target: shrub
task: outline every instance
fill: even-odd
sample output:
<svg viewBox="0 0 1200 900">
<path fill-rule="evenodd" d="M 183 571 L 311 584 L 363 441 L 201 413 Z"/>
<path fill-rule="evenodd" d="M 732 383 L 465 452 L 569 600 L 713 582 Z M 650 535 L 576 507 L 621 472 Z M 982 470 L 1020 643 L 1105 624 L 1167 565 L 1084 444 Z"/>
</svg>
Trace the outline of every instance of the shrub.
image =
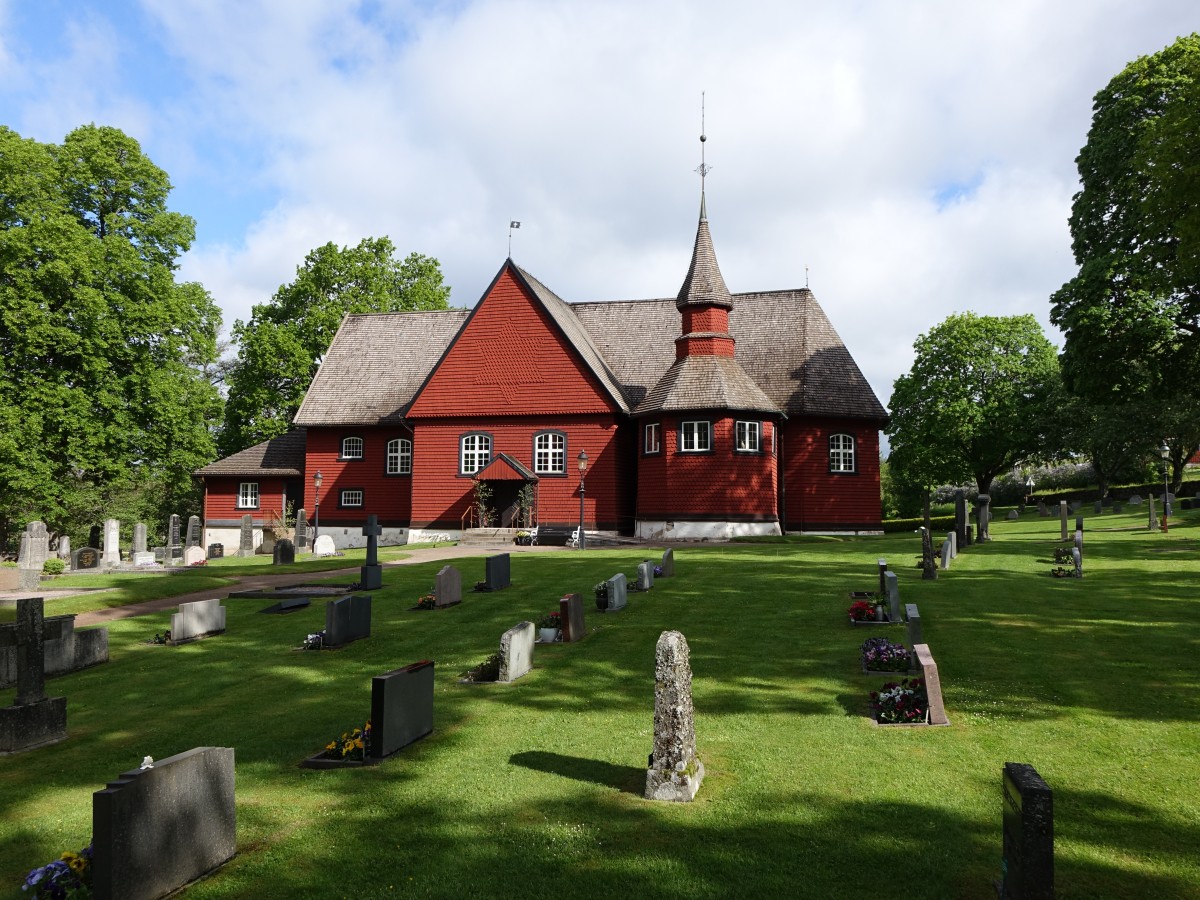
<svg viewBox="0 0 1200 900">
<path fill-rule="evenodd" d="M 65 571 L 66 565 L 62 559 L 52 557 L 47 559 L 43 565 L 42 574 L 51 576 L 60 575 Z"/>
<path fill-rule="evenodd" d="M 882 523 L 882 530 L 886 533 L 893 533 L 917 530 L 924 525 L 924 520 L 921 516 L 914 518 L 909 518 L 885 520 Z M 930 527 L 934 533 L 951 530 L 955 524 L 953 516 L 931 516 Z"/>
</svg>

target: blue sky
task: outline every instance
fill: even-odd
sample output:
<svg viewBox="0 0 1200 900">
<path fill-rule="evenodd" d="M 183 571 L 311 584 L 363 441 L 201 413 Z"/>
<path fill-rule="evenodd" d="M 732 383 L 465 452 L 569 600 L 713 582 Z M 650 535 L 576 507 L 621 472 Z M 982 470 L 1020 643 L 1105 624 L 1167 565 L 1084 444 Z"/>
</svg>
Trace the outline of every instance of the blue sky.
<svg viewBox="0 0 1200 900">
<path fill-rule="evenodd" d="M 930 0 L 833 2 L 677 0 L 410 2 L 335 0 L 0 1 L 0 122 L 27 137 L 56 142 L 87 121 L 123 128 L 172 177 L 172 206 L 197 220 L 197 242 L 181 263 L 182 276 L 207 286 L 231 323 L 268 298 L 315 246 L 387 233 L 404 253 L 414 250 L 440 258 L 456 304 L 473 305 L 505 258 L 509 219 L 523 222 L 512 256 L 568 301 L 673 296 L 686 273 L 698 204 L 700 92 L 707 95 L 708 210 L 721 269 L 734 292 L 803 286 L 806 266 L 816 295 L 883 401 L 911 361 L 912 340 L 952 312 L 1033 313 L 1047 326 L 1048 296 L 1074 273 L 1066 221 L 1077 185 L 1074 159 L 1087 136 L 1093 95 L 1129 61 L 1200 28 L 1200 6 L 1192 0 L 1015 0 L 989 4 Z"/>
</svg>

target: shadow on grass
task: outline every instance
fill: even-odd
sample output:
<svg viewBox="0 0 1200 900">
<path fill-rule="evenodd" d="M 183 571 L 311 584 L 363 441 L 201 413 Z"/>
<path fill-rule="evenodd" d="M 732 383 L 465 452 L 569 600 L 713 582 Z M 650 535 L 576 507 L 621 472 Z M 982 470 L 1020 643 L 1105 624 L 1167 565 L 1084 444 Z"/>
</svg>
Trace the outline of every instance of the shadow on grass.
<svg viewBox="0 0 1200 900">
<path fill-rule="evenodd" d="M 618 765 L 602 761 L 544 751 L 526 751 L 511 755 L 509 760 L 512 764 L 533 770 L 608 787 L 641 797 L 645 785 L 646 769 Z"/>
</svg>

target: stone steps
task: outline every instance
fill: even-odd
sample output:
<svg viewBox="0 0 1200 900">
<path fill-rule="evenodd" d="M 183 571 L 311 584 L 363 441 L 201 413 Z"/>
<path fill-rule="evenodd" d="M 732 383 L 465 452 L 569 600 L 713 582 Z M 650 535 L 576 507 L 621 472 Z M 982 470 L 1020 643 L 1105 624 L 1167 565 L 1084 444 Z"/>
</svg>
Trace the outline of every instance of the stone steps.
<svg viewBox="0 0 1200 900">
<path fill-rule="evenodd" d="M 471 528 L 464 530 L 458 544 L 463 545 L 480 545 L 513 544 L 519 529 L 513 528 Z"/>
</svg>

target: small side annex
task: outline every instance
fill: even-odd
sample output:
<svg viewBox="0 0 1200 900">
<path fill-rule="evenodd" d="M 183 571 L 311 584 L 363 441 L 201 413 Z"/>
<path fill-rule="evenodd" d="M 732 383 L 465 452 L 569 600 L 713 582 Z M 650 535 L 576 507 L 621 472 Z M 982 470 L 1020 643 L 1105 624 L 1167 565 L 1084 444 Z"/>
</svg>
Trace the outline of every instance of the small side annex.
<svg viewBox="0 0 1200 900">
<path fill-rule="evenodd" d="M 475 516 L 477 489 L 487 494 L 491 526 L 574 526 L 582 515 L 587 529 L 635 534 L 648 539 L 714 539 L 789 531 L 868 531 L 880 528 L 879 433 L 887 414 L 809 289 L 734 294 L 727 289 L 718 267 L 703 200 L 692 260 L 678 297 L 668 299 L 567 303 L 509 258 L 473 309 L 346 316 L 295 418 L 293 431 L 197 471 L 206 484 L 204 519 L 209 536 L 228 526 L 252 495 L 260 506 L 289 503 L 312 518 L 317 498 L 313 475 L 321 471 L 320 524 L 340 547 L 359 545 L 366 515 L 377 514 L 387 543 L 413 542 L 483 524 Z M 582 480 L 577 465 L 582 453 L 588 463 Z"/>
</svg>

